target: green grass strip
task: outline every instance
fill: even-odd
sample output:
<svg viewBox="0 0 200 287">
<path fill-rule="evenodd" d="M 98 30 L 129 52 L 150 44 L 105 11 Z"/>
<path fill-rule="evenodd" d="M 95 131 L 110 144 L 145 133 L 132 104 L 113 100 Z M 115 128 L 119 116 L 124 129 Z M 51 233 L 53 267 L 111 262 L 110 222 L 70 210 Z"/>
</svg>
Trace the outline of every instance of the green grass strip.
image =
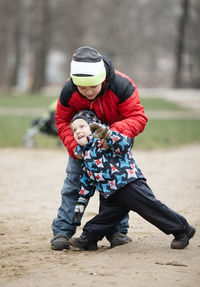
<svg viewBox="0 0 200 287">
<path fill-rule="evenodd" d="M 173 120 L 167 119 L 150 119 L 144 131 L 139 135 L 135 139 L 135 143 L 134 145 L 136 149 L 147 149 L 147 150 L 151 149 L 166 148 L 178 146 L 187 144 L 196 143 L 200 143 L 200 120 L 179 119 Z"/>
<path fill-rule="evenodd" d="M 162 148 L 166 148 L 183 145 L 185 144 L 200 143 L 200 120 L 185 120 L 187 119 L 167 120 L 153 119 L 148 122 L 146 127 L 142 134 L 139 135 L 135 138 L 134 149 L 148 150 Z M 9 116 L 0 116 L 0 147 L 23 147 L 23 138 L 26 132 L 31 126 L 31 121 L 36 118 L 33 116 Z M 58 146 L 59 139 L 55 137 L 42 134 L 38 134 L 34 139 L 36 140 L 37 147 L 48 148 L 53 148 Z"/>
<path fill-rule="evenodd" d="M 58 99 L 59 95 L 59 92 L 54 95 L 49 96 L 48 94 L 42 93 L 33 95 L 31 94 L 6 94 L 1 92 L 0 95 L 0 107 L 8 107 L 12 108 L 17 107 L 15 108 L 21 107 L 19 108 L 28 107 L 48 107 L 54 100 Z M 170 111 L 177 110 L 187 110 L 184 108 L 179 106 L 175 103 L 161 98 L 141 98 L 141 104 L 144 106 L 145 110 L 172 110 Z"/>
</svg>

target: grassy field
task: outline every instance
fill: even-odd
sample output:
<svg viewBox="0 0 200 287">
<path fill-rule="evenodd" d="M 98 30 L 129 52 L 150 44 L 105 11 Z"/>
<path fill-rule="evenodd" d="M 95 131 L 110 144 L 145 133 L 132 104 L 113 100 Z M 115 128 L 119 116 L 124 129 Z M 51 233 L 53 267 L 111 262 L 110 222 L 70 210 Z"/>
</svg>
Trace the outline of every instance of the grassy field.
<svg viewBox="0 0 200 287">
<path fill-rule="evenodd" d="M 17 94 L 19 93 L 14 94 L 10 94 L 0 93 L 0 107 L 19 108 L 27 107 L 31 108 L 40 107 L 48 107 L 48 105 L 50 105 L 52 101 L 59 97 L 57 96 L 59 95 L 52 96 L 42 93 L 34 95 L 26 94 Z"/>
<path fill-rule="evenodd" d="M 184 119 L 150 119 L 143 133 L 136 137 L 134 147 L 136 149 L 146 149 L 167 148 L 180 145 L 200 142 L 200 120 Z M 0 115 L 0 147 L 23 147 L 23 138 L 26 132 L 30 127 L 33 119 L 37 118 L 37 116 L 31 115 L 16 115 L 12 114 L 12 109 L 25 108 L 46 108 L 56 98 L 51 96 L 36 95 L 32 96 L 28 95 L 4 95 L 0 95 L 0 109 L 6 108 L 10 108 L 10 115 Z M 174 103 L 163 99 L 156 99 L 142 98 L 141 102 L 145 109 L 150 111 L 159 110 L 179 111 L 184 109 L 178 106 Z M 38 148 L 56 148 L 60 147 L 60 140 L 55 137 L 42 134 L 38 134 L 34 139 Z"/>
<path fill-rule="evenodd" d="M 52 102 L 58 98 L 58 95 L 53 96 L 43 95 L 45 94 L 34 95 L 30 95 L 26 94 L 18 95 L 20 94 L 12 95 L 0 94 L 0 107 L 13 108 L 21 108 L 25 107 L 29 108 L 44 107 L 48 107 Z M 141 104 L 148 110 L 169 110 L 173 111 L 178 110 L 186 110 L 182 107 L 180 107 L 174 103 L 161 98 L 141 98 Z"/>
<path fill-rule="evenodd" d="M 149 149 L 166 148 L 188 144 L 200 142 L 200 130 L 199 128 L 200 124 L 200 120 L 177 119 L 177 120 L 168 119 L 162 120 L 164 119 L 150 119 L 145 129 L 142 134 L 138 135 L 135 139 L 135 149 Z"/>
</svg>

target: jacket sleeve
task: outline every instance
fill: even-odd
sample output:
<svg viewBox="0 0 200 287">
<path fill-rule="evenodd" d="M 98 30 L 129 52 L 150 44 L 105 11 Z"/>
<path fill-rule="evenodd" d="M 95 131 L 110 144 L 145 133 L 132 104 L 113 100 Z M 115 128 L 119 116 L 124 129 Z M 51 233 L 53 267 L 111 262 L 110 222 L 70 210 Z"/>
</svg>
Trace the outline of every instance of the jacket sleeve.
<svg viewBox="0 0 200 287">
<path fill-rule="evenodd" d="M 71 114 L 72 116 L 74 114 L 73 110 L 69 107 L 64 106 L 60 103 L 60 99 L 59 98 L 57 105 L 55 117 L 57 130 L 58 130 L 58 135 L 67 149 L 71 157 L 75 158 L 74 153 L 74 151 L 77 146 L 77 144 L 75 140 L 71 129 L 70 124 L 72 118 Z"/>
<path fill-rule="evenodd" d="M 90 178 L 84 166 L 83 167 L 81 176 L 80 181 L 79 193 L 81 197 L 83 197 L 88 200 L 89 198 L 93 196 L 95 191 L 95 187 L 92 180 Z"/>
<path fill-rule="evenodd" d="M 120 100 L 118 105 L 118 109 L 120 114 L 122 118 L 123 119 L 117 122 L 116 122 L 111 125 L 111 130 L 117 131 L 120 133 L 124 134 L 129 137 L 133 138 L 142 132 L 144 129 L 148 120 L 146 115 L 145 115 L 143 106 L 140 104 L 140 100 L 138 92 L 137 87 L 131 79 L 127 77 L 127 78 L 120 75 L 120 91 L 118 92 L 118 96 Z"/>
<path fill-rule="evenodd" d="M 71 120 L 77 111 L 72 108 L 69 103 L 71 99 L 73 93 L 71 87 L 70 81 L 68 80 L 64 86 L 62 90 L 59 98 L 57 104 L 55 116 L 57 131 L 58 129 L 58 135 L 67 149 L 70 155 L 74 158 L 75 158 L 74 153 L 74 151 L 77 146 L 77 144 L 73 136 L 73 134 L 70 125 Z"/>
<path fill-rule="evenodd" d="M 131 149 L 133 145 L 133 139 L 123 135 L 115 131 L 111 131 L 111 133 L 106 141 L 108 145 L 111 149 L 114 149 L 116 153 L 124 153 Z"/>
</svg>

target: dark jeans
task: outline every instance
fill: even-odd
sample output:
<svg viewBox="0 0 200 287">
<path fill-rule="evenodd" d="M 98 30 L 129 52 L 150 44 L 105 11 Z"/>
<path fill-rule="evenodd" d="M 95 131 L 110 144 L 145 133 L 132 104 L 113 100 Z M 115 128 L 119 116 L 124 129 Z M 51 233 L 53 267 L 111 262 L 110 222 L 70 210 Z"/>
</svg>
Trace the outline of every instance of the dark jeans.
<svg viewBox="0 0 200 287">
<path fill-rule="evenodd" d="M 156 199 L 152 191 L 149 187 L 144 179 L 139 179 L 135 181 L 128 184 L 124 187 L 119 190 L 114 194 L 108 198 L 101 201 L 101 208 L 99 214 L 85 224 L 83 232 L 89 240 L 101 240 L 109 231 L 111 229 L 131 210 L 136 212 L 149 222 L 158 228 L 162 231 L 167 234 L 178 234 L 187 230 L 188 224 L 185 218 L 169 208 L 163 203 Z"/>
</svg>

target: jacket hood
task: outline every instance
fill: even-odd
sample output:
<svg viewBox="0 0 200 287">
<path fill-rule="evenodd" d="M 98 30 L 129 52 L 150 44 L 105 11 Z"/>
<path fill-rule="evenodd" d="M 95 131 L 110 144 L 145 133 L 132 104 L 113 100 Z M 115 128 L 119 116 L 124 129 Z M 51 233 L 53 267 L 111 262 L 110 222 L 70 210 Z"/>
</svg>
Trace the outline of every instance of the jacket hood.
<svg viewBox="0 0 200 287">
<path fill-rule="evenodd" d="M 107 56 L 102 55 L 106 70 L 106 79 L 105 90 L 109 87 L 112 80 L 114 79 L 115 75 L 114 71 L 114 67 L 111 60 L 106 57 Z"/>
</svg>

